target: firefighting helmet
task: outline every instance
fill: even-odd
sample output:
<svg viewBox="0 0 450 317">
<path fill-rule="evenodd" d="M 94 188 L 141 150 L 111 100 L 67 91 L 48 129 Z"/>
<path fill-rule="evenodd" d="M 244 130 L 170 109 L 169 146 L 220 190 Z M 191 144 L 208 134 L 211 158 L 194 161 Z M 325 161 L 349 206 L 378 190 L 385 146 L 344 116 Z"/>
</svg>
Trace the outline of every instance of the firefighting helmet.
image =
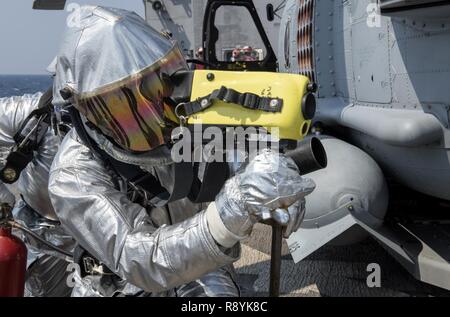
<svg viewBox="0 0 450 317">
<path fill-rule="evenodd" d="M 70 99 L 73 106 L 93 125 L 103 134 L 127 151 L 140 153 L 152 150 L 168 142 L 176 119 L 171 108 L 164 101 L 171 93 L 170 76 L 178 71 L 188 68 L 179 47 L 169 39 L 149 26 L 145 21 L 135 13 L 118 9 L 90 6 L 84 6 L 79 9 L 79 21 L 67 29 L 61 50 L 58 56 L 56 76 L 54 86 L 55 104 L 67 102 L 67 91 L 70 91 Z"/>
</svg>

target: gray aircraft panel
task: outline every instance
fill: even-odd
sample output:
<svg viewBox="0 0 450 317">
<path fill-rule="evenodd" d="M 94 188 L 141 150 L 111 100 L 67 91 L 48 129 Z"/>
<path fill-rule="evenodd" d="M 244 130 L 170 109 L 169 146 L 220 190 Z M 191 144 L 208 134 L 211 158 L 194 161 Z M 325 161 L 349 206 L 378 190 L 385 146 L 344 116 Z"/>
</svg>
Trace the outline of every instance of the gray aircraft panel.
<svg viewBox="0 0 450 317">
<path fill-rule="evenodd" d="M 335 61 L 334 66 L 334 74 L 336 81 L 336 91 L 338 96 L 348 99 L 349 98 L 356 99 L 354 85 L 353 68 L 352 64 L 347 65 L 346 60 L 351 60 L 352 56 L 351 46 L 352 44 L 351 30 L 349 26 L 344 24 L 344 21 L 350 19 L 350 11 L 347 5 L 344 9 L 341 2 L 336 1 L 333 10 L 335 15 L 333 20 L 334 36 L 328 41 L 332 41 L 333 45 L 333 53 Z M 350 71 L 346 72 L 348 68 Z"/>
<path fill-rule="evenodd" d="M 319 96 L 336 96 L 336 82 L 334 76 L 336 67 L 335 66 L 335 57 L 333 53 L 334 45 L 333 35 L 334 31 L 333 22 L 333 1 L 316 1 L 315 4 L 314 27 L 314 42 L 315 47 L 314 54 L 315 63 L 317 78 L 317 82 L 319 86 Z"/>
<path fill-rule="evenodd" d="M 331 1 L 315 1 L 315 23 L 314 44 L 315 70 L 317 74 L 317 81 L 320 86 L 319 97 L 332 97 L 336 94 L 345 98 L 349 97 L 351 102 L 383 107 L 386 102 L 394 108 L 404 108 L 417 109 L 422 107 L 424 103 L 450 104 L 450 91 L 443 87 L 444 78 L 449 77 L 450 53 L 450 33 L 448 32 L 449 22 L 435 21 L 424 22 L 406 17 L 381 17 L 381 27 L 370 28 L 367 24 L 367 7 L 371 2 L 367 0 L 356 1 L 334 1 L 334 5 L 330 5 Z M 295 71 L 295 66 L 298 62 L 292 53 L 289 71 Z M 435 46 L 435 50 L 429 53 L 429 47 Z M 295 20 L 295 13 L 290 17 Z M 353 88 L 353 84 L 359 87 Z"/>
<path fill-rule="evenodd" d="M 391 103 L 392 97 L 390 71 L 390 56 L 385 53 L 389 45 L 389 33 L 387 24 L 384 22 L 380 28 L 365 28 L 367 21 L 363 19 L 352 24 L 352 59 L 357 96 L 357 100 L 364 102 L 370 102 L 384 104 Z M 361 41 L 365 36 L 374 39 L 371 41 Z"/>
</svg>

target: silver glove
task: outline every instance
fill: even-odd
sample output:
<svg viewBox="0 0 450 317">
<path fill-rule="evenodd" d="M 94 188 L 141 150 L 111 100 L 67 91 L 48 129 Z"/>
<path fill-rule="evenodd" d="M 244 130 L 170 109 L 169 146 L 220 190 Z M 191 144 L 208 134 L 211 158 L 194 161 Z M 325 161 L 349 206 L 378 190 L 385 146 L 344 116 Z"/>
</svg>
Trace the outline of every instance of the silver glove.
<svg viewBox="0 0 450 317">
<path fill-rule="evenodd" d="M 273 213 L 272 217 L 274 221 L 283 226 L 283 236 L 287 239 L 300 228 L 305 216 L 305 198 L 291 205 L 288 209 L 278 209 Z"/>
<path fill-rule="evenodd" d="M 219 216 L 226 228 L 240 239 L 244 239 L 250 235 L 255 224 L 264 221 L 272 220 L 286 227 L 284 236 L 288 236 L 298 228 L 303 220 L 304 213 L 305 197 L 315 189 L 315 184 L 311 179 L 302 177 L 298 168 L 292 160 L 284 155 L 268 150 L 266 150 L 256 157 L 252 162 L 238 170 L 237 174 L 229 180 L 216 198 L 215 205 Z"/>
</svg>

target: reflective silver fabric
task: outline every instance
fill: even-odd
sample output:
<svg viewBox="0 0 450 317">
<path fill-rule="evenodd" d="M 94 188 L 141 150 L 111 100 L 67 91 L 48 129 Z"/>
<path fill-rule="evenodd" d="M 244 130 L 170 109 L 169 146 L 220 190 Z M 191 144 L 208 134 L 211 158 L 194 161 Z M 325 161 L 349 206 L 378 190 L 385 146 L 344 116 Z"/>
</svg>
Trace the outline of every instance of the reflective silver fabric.
<svg viewBox="0 0 450 317">
<path fill-rule="evenodd" d="M 51 204 L 48 192 L 48 179 L 52 161 L 58 150 L 60 139 L 49 129 L 43 141 L 35 155 L 33 160 L 22 173 L 18 183 L 18 188 L 27 204 L 40 214 L 42 216 L 48 219 L 57 221 L 58 219 Z"/>
<path fill-rule="evenodd" d="M 175 291 L 177 296 L 186 298 L 199 297 L 236 297 L 240 296 L 232 268 L 227 267 L 205 275 L 200 279 L 177 288 Z"/>
<path fill-rule="evenodd" d="M 29 207 L 24 201 L 19 201 L 13 211 L 14 220 L 26 227 L 55 246 L 65 250 L 72 251 L 75 245 L 75 242 L 70 235 L 67 234 L 59 222 L 48 220 Z M 18 231 L 17 233 L 26 244 L 28 251 L 28 257 L 27 262 L 28 266 L 32 265 L 38 258 L 44 254 L 63 260 L 67 260 L 65 256 L 44 245 L 39 241 L 30 236 Z"/>
<path fill-rule="evenodd" d="M 244 238 L 250 234 L 255 223 L 262 221 L 273 220 L 288 228 L 285 233 L 286 237 L 297 230 L 302 221 L 304 216 L 305 197 L 315 189 L 315 184 L 311 179 L 301 176 L 298 168 L 292 159 L 274 152 L 267 150 L 260 154 L 250 163 L 241 167 L 233 178 L 228 181 L 216 199 L 216 207 L 223 222 L 228 229 L 237 236 Z"/>
<path fill-rule="evenodd" d="M 70 297 L 72 290 L 67 284 L 67 279 L 70 272 L 67 272 L 68 262 L 49 255 L 43 254 L 31 264 L 27 271 L 26 278 L 25 293 L 25 297 Z"/>
<path fill-rule="evenodd" d="M 78 22 L 68 27 L 63 37 L 63 41 L 58 54 L 54 91 L 54 104 L 58 106 L 65 106 L 65 101 L 60 94 L 60 90 L 68 86 L 79 94 L 91 92 L 99 88 L 138 73 L 167 55 L 167 54 L 176 44 L 170 41 L 148 25 L 145 20 L 135 13 L 120 9 L 91 6 L 82 6 L 76 13 Z M 182 67 L 187 68 L 185 62 Z"/>
<path fill-rule="evenodd" d="M 173 87 L 168 77 L 179 71 L 187 69 L 186 61 L 177 45 L 149 26 L 146 21 L 134 13 L 119 9 L 89 6 L 80 8 L 74 15 L 78 17 L 76 26 L 69 26 L 65 32 L 64 41 L 58 54 L 54 90 L 55 98 L 54 102 L 58 109 L 64 107 L 68 101 L 94 125 L 104 134 L 128 151 L 142 153 L 157 149 L 170 140 L 173 124 L 177 121 L 173 110 L 165 105 L 164 98 L 169 97 Z M 67 93 L 61 96 L 61 88 Z"/>
<path fill-rule="evenodd" d="M 51 198 L 60 219 L 70 234 L 74 236 L 80 245 L 117 275 L 130 284 L 152 294 L 161 294 L 200 279 L 204 276 L 236 261 L 240 254 L 240 246 L 236 246 L 225 253 L 216 243 L 210 233 L 204 211 L 192 216 L 197 211 L 184 206 L 177 212 L 171 214 L 179 214 L 179 223 L 169 226 L 164 225 L 160 227 L 156 222 L 164 222 L 163 218 L 149 216 L 153 213 L 129 200 L 126 193 L 117 190 L 115 175 L 105 167 L 105 163 L 92 154 L 88 148 L 81 143 L 74 130 L 64 139 L 51 171 L 49 186 Z M 81 280 L 102 297 L 116 293 L 110 290 L 106 293 L 102 291 L 106 288 L 102 280 L 91 277 Z M 83 286 L 77 283 L 75 295 L 82 294 Z M 122 286 L 117 289 L 128 289 L 128 285 Z"/>
<path fill-rule="evenodd" d="M 0 182 L 0 203 L 6 203 L 11 206 L 14 206 L 15 202 L 15 197 L 4 184 Z"/>
<path fill-rule="evenodd" d="M 57 220 L 57 219 L 50 201 L 47 188 L 49 171 L 54 157 L 58 149 L 59 139 L 49 130 L 33 161 L 22 173 L 18 183 L 18 191 L 22 194 L 25 201 L 36 211 L 42 216 L 51 220 Z M 25 119 L 29 116 L 31 112 L 37 108 L 42 93 L 38 93 L 34 95 L 27 95 L 19 97 L 0 98 L 0 112 L 1 116 L 0 125 L 0 168 L 4 167 L 5 160 L 14 144 L 13 138 L 20 128 Z M 4 190 L 4 186 L 0 186 L 0 190 Z"/>
<path fill-rule="evenodd" d="M 222 269 L 205 275 L 200 279 L 162 293 L 146 293 L 130 284 L 119 281 L 113 277 L 109 276 L 90 276 L 82 279 L 78 273 L 74 274 L 73 279 L 75 286 L 72 293 L 72 297 L 122 297 L 126 296 L 141 297 L 232 297 L 236 297 L 240 296 L 237 285 L 234 283 L 235 278 L 229 268 L 222 268 Z"/>
<path fill-rule="evenodd" d="M 35 154 L 34 161 L 28 165 L 21 175 L 17 185 L 18 191 L 27 203 L 21 200 L 18 201 L 13 211 L 15 220 L 53 244 L 67 250 L 72 250 L 74 242 L 59 225 L 48 194 L 48 180 L 50 167 L 58 148 L 59 139 L 55 137 L 49 128 L 41 146 Z M 28 267 L 26 283 L 26 296 L 67 296 L 70 291 L 65 284 L 67 263 L 62 256 L 47 248 L 40 243 L 24 235 L 20 232 L 16 232 L 27 245 L 28 253 Z M 15 143 L 13 138 L 32 111 L 36 109 L 42 94 L 38 94 L 19 97 L 4 98 L 0 99 L 0 168 L 4 167 L 5 161 Z M 0 181 L 0 202 L 7 202 L 14 206 L 14 197 Z"/>
</svg>

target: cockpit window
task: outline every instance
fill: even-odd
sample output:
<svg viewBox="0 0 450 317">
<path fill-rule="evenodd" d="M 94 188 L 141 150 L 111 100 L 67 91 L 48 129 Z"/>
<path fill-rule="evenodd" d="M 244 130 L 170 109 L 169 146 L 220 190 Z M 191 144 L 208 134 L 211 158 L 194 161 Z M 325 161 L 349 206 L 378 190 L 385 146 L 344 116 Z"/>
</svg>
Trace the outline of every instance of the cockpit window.
<svg viewBox="0 0 450 317">
<path fill-rule="evenodd" d="M 216 43 L 216 57 L 219 62 L 243 62 L 262 61 L 266 56 L 267 50 L 250 13 L 246 7 L 238 6 L 229 6 L 225 5 L 218 8 L 215 18 L 214 24 L 218 32 L 218 39 Z"/>
</svg>

